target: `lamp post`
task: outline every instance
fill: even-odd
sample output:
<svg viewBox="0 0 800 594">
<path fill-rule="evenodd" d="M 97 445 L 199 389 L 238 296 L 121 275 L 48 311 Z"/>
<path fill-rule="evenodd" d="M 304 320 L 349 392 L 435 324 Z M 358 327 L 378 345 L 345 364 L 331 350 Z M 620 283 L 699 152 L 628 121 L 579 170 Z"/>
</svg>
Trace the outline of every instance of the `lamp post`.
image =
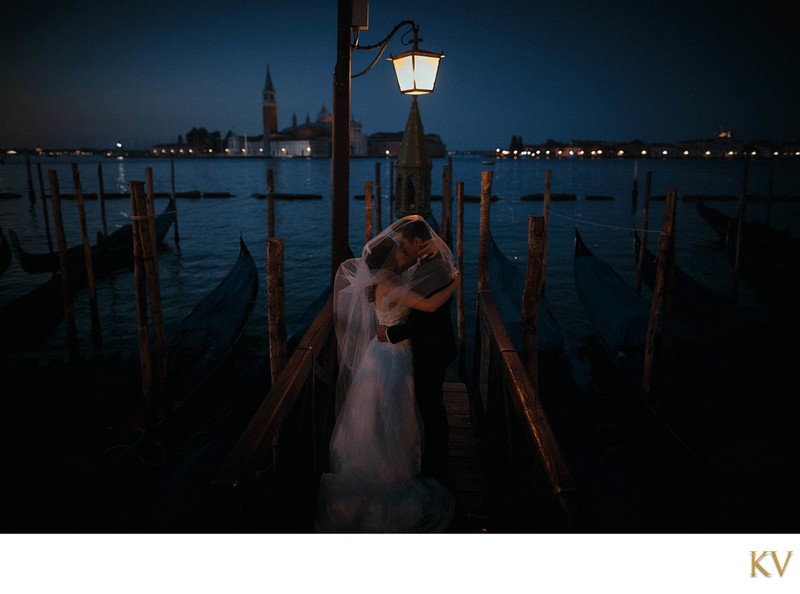
<svg viewBox="0 0 800 594">
<path fill-rule="evenodd" d="M 403 37 L 409 33 L 413 34 L 412 41 L 402 41 L 406 45 L 413 44 L 411 49 L 389 58 L 393 63 L 400 92 L 414 96 L 433 92 L 439 61 L 444 55 L 419 49 L 419 28 L 414 21 L 406 20 L 398 23 L 381 42 L 371 45 L 360 45 L 358 39 L 360 30 L 367 29 L 367 0 L 339 0 L 337 26 L 337 57 L 333 81 L 332 209 L 332 242 L 331 279 L 333 279 L 340 264 L 350 256 L 348 241 L 349 235 L 350 161 L 350 113 L 351 79 L 362 76 L 371 70 L 383 54 L 389 42 L 398 31 L 406 27 Z M 353 50 L 378 50 L 378 54 L 365 70 L 355 75 L 351 71 L 351 59 Z"/>
</svg>

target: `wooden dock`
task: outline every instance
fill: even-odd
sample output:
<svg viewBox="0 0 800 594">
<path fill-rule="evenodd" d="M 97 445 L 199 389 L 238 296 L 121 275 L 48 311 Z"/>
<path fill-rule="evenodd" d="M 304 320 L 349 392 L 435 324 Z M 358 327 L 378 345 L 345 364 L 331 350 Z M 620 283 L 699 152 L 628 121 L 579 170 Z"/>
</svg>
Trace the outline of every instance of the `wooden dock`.
<svg viewBox="0 0 800 594">
<path fill-rule="evenodd" d="M 475 430 L 471 416 L 466 384 L 454 382 L 446 382 L 443 387 L 450 431 L 449 456 L 449 468 L 452 481 L 451 488 L 456 499 L 456 515 L 448 532 L 459 533 L 489 532 L 490 519 L 486 505 L 483 475 Z"/>
</svg>

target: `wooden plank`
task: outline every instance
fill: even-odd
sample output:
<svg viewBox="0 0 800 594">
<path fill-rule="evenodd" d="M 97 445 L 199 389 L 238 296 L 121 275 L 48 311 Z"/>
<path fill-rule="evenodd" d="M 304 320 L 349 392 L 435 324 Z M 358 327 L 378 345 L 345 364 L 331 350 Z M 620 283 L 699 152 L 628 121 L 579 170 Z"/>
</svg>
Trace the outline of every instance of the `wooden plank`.
<svg viewBox="0 0 800 594">
<path fill-rule="evenodd" d="M 445 406 L 447 410 L 450 430 L 449 459 L 449 467 L 452 483 L 451 488 L 456 499 L 457 515 L 451 530 L 457 532 L 468 532 L 476 530 L 486 522 L 487 517 L 484 490 L 484 479 L 479 460 L 479 454 L 475 431 L 471 418 L 469 400 L 465 384 L 447 381 L 443 386 Z"/>
</svg>

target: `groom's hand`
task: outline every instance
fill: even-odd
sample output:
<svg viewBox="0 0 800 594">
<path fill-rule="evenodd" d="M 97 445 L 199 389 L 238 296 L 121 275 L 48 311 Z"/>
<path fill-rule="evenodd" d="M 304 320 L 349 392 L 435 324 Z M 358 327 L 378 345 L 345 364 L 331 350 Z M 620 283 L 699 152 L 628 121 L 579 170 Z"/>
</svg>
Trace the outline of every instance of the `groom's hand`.
<svg viewBox="0 0 800 594">
<path fill-rule="evenodd" d="M 419 243 L 418 259 L 421 261 L 432 257 L 437 254 L 437 245 L 434 241 L 426 240 Z"/>
<path fill-rule="evenodd" d="M 385 325 L 379 325 L 376 334 L 379 341 L 384 342 L 388 342 L 387 330 L 387 326 Z"/>
</svg>

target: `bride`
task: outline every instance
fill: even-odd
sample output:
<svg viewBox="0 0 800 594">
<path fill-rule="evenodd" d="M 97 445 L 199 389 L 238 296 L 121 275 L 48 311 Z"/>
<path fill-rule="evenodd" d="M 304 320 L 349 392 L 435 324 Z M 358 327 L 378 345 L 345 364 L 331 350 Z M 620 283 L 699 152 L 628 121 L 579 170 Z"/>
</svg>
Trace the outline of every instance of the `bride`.
<svg viewBox="0 0 800 594">
<path fill-rule="evenodd" d="M 446 303 L 460 283 L 450 249 L 432 230 L 428 250 L 447 271 L 445 286 L 427 298 L 413 289 L 431 278 L 410 272 L 415 265 L 404 251 L 399 240 L 404 227 L 413 221 L 425 221 L 415 214 L 395 222 L 365 245 L 361 257 L 348 260 L 339 267 L 334 284 L 334 320 L 339 356 L 339 388 L 346 397 L 330 441 L 330 471 L 320 478 L 316 525 L 318 532 L 433 532 L 445 530 L 452 519 L 454 507 L 453 495 L 437 481 L 420 475 L 421 443 L 418 412 L 415 401 L 411 346 L 408 340 L 395 344 L 377 341 L 377 323 L 391 325 L 403 322 L 412 308 L 431 312 Z"/>
</svg>

